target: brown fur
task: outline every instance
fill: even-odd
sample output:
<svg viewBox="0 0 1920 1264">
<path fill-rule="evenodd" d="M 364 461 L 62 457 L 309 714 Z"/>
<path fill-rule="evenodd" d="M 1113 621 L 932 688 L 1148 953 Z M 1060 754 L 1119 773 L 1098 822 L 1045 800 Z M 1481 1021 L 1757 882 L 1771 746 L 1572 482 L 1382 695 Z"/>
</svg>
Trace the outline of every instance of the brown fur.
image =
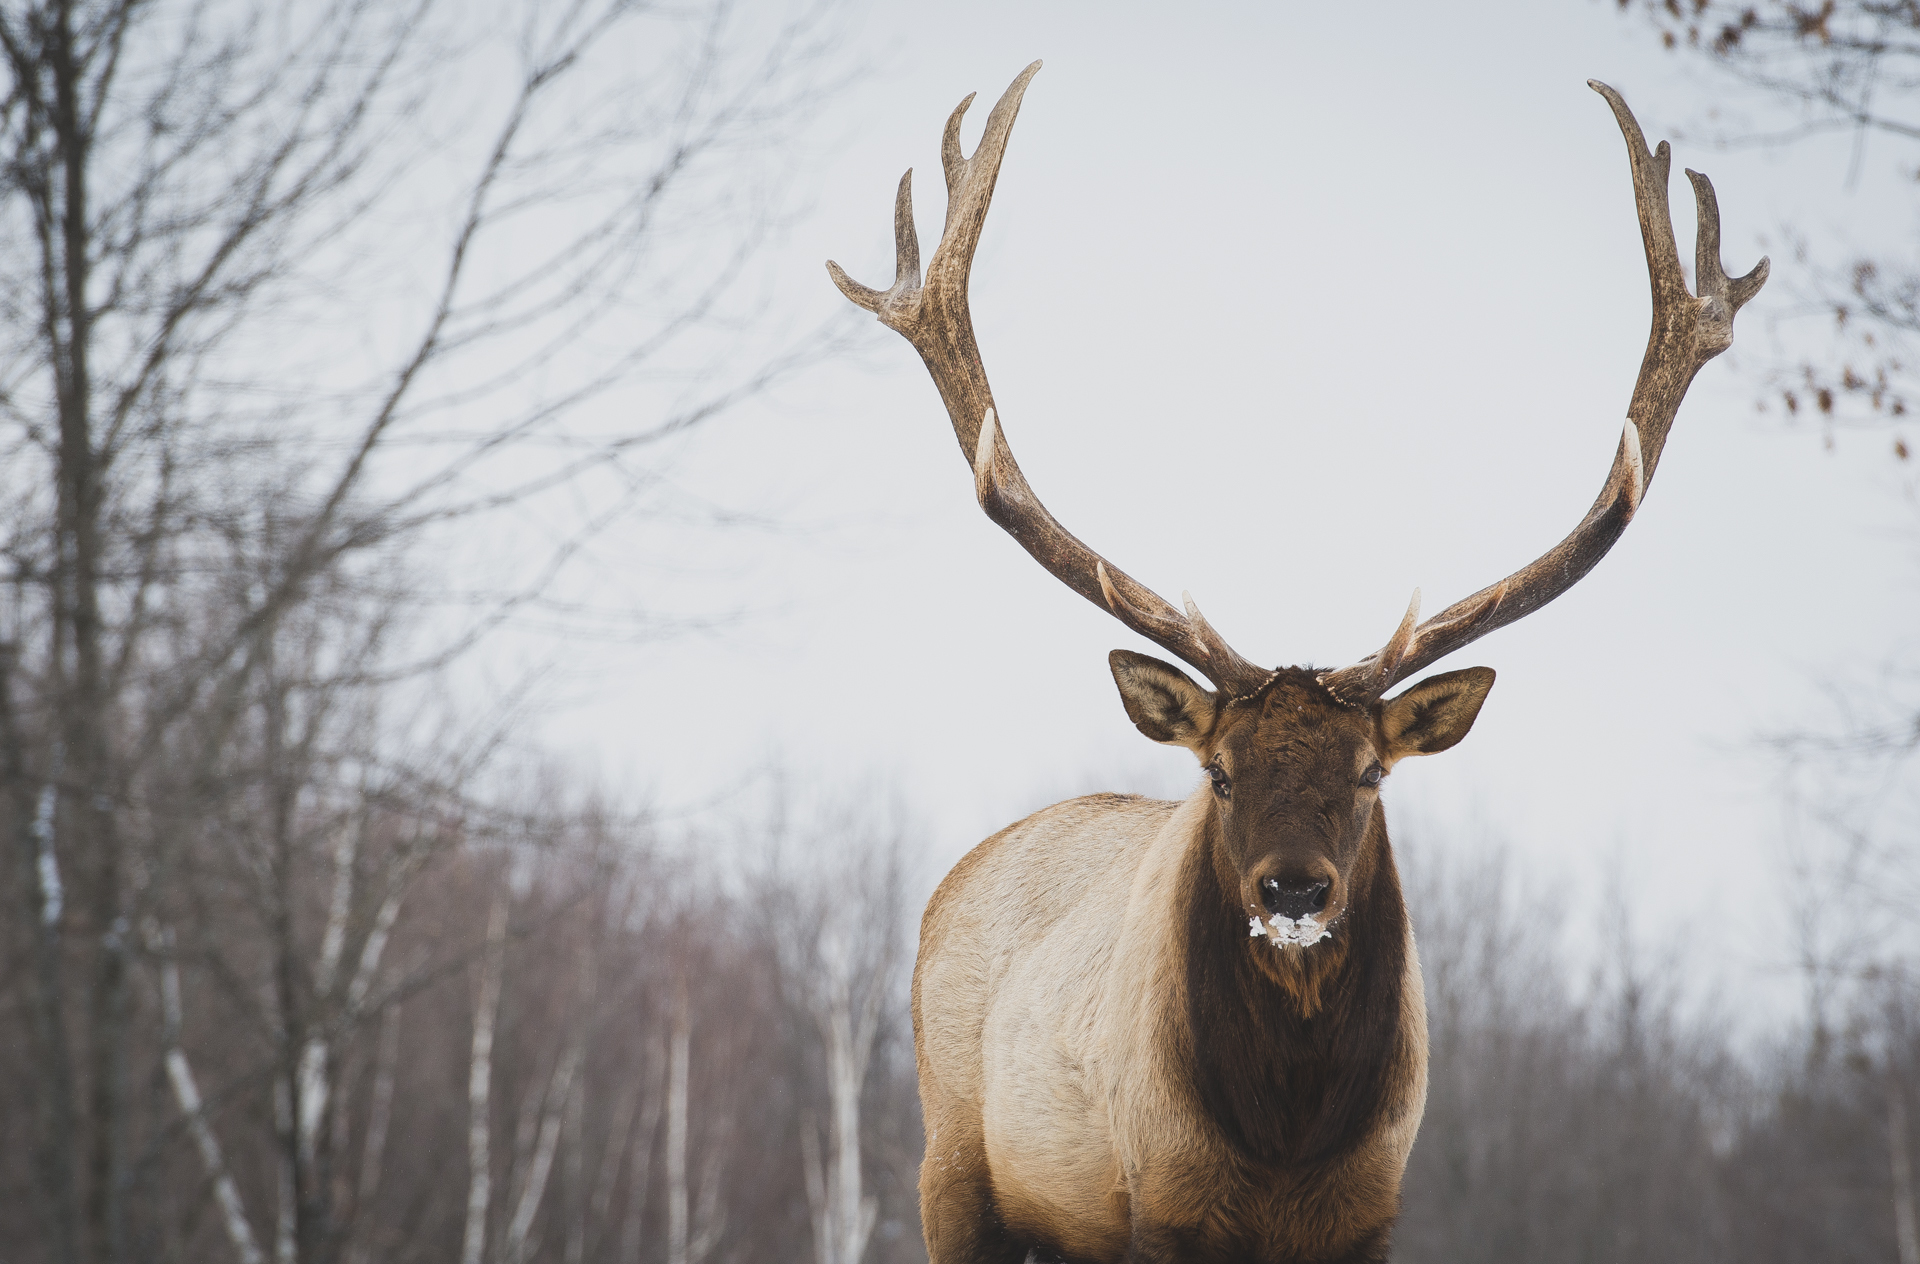
<svg viewBox="0 0 1920 1264">
<path fill-rule="evenodd" d="M 1341 705 L 1307 671 L 1285 670 L 1253 697 L 1226 702 L 1156 660 L 1116 654 L 1115 674 L 1136 724 L 1222 764 L 1232 777 L 1225 799 L 1206 781 L 1182 804 L 1108 794 L 1056 804 L 977 846 L 941 883 L 924 915 L 912 1001 L 928 1148 L 920 1185 L 927 1243 L 933 1262 L 1020 1261 L 1030 1249 L 1076 1261 L 1355 1261 L 1383 1259 L 1426 1089 L 1426 1029 L 1418 961 L 1377 793 L 1363 782 L 1367 767 L 1458 741 L 1492 682 L 1484 668 L 1437 679 L 1368 709 Z M 1334 936 L 1308 947 L 1277 947 L 1247 930 L 1262 875 L 1326 874 Z"/>
</svg>

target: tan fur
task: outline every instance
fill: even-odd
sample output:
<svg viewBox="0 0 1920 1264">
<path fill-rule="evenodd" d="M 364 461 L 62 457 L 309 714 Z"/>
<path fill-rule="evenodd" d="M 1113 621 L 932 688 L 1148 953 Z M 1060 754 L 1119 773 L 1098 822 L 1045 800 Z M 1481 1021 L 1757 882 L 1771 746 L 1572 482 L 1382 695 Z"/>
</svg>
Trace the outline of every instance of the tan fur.
<svg viewBox="0 0 1920 1264">
<path fill-rule="evenodd" d="M 1113 795 L 1070 801 L 1041 812 L 982 843 L 943 882 L 927 908 L 914 984 L 914 1017 L 929 1151 L 922 1184 L 933 1259 L 1017 1259 L 1030 1240 L 1045 1243 L 1072 1259 L 1119 1260 L 1126 1254 L 1136 1210 L 1179 1225 L 1226 1203 L 1273 1203 L 1261 1219 L 1281 1219 L 1331 1251 L 1346 1228 L 1390 1218 L 1425 1096 L 1425 1025 L 1417 959 L 1409 952 L 1405 994 L 1407 1041 L 1398 1075 L 1398 1100 L 1333 1173 L 1310 1189 L 1259 1189 L 1194 1105 L 1174 1046 L 1184 1038 L 1186 991 L 1179 891 L 1198 849 L 1206 848 L 1210 795 L 1204 785 L 1181 805 Z M 949 1255 L 942 1242 L 975 1237 L 946 1223 L 981 1214 L 976 1200 L 953 1212 L 946 1199 L 957 1183 L 989 1197 L 1010 1238 L 976 1253 Z"/>
<path fill-rule="evenodd" d="M 1050 807 L 983 842 L 939 886 L 923 918 L 913 1014 L 929 1151 L 922 1170 L 923 1221 L 933 1262 L 1020 1261 L 1031 1246 L 1077 1261 L 1380 1261 L 1425 1097 L 1427 1043 L 1419 964 L 1378 797 L 1382 769 L 1401 757 L 1449 748 L 1468 731 L 1494 679 L 1484 667 L 1438 676 L 1367 708 L 1344 704 L 1304 669 L 1282 669 L 1257 694 L 1231 700 L 1202 689 L 1169 664 L 1119 650 L 1111 658 L 1126 710 L 1148 737 L 1188 747 L 1210 773 L 1182 804 L 1105 794 Z M 1248 918 L 1314 899 L 1333 934 L 1311 946 L 1281 945 L 1248 933 Z"/>
</svg>

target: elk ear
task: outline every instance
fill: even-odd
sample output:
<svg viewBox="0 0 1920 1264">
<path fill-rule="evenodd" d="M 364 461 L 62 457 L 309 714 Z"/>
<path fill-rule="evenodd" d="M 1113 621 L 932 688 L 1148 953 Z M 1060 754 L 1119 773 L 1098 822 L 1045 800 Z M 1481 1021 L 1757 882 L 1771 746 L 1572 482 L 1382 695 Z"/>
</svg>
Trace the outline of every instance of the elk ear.
<svg viewBox="0 0 1920 1264">
<path fill-rule="evenodd" d="M 1128 715 L 1140 731 L 1153 741 L 1192 747 L 1211 732 L 1219 704 L 1216 695 L 1195 683 L 1176 667 L 1152 657 L 1123 650 L 1111 651 L 1109 663 Z"/>
<path fill-rule="evenodd" d="M 1386 743 L 1389 762 L 1406 756 L 1436 753 L 1454 746 L 1469 732 L 1496 677 L 1492 668 L 1476 667 L 1437 675 L 1421 681 L 1381 705 L 1380 724 Z"/>
</svg>

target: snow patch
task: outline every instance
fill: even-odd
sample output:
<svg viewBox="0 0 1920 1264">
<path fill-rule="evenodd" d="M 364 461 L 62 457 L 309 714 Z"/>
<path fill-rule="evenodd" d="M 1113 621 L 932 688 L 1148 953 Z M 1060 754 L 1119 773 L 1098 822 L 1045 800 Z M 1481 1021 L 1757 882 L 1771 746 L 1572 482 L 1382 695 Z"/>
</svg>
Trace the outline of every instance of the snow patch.
<svg viewBox="0 0 1920 1264">
<path fill-rule="evenodd" d="M 1258 915 L 1249 919 L 1249 937 L 1266 937 L 1277 947 L 1292 945 L 1308 947 L 1332 935 L 1332 923 L 1321 923 L 1315 914 L 1309 913 L 1296 920 L 1277 914 L 1263 921 Z"/>
</svg>

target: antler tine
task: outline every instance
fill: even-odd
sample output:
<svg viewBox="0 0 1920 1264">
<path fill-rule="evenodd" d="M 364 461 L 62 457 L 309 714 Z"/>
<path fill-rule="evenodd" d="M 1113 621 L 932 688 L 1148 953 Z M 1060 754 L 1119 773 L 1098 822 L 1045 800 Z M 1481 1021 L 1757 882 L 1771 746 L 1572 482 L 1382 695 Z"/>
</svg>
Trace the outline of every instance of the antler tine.
<svg viewBox="0 0 1920 1264">
<path fill-rule="evenodd" d="M 1382 649 L 1346 668 L 1321 673 L 1319 679 L 1340 701 L 1351 704 L 1369 702 L 1385 692 L 1411 646 L 1416 632 L 1422 592 L 1416 588 L 1401 622 L 1393 636 Z"/>
<path fill-rule="evenodd" d="M 1672 227 L 1669 191 L 1671 151 L 1665 139 L 1650 150 L 1640 125 L 1621 95 L 1610 86 L 1590 78 L 1586 84 L 1608 102 L 1626 142 L 1632 175 L 1636 206 L 1655 296 L 1656 316 L 1662 309 L 1662 300 L 1688 296 L 1680 266 L 1676 241 Z"/>
<path fill-rule="evenodd" d="M 1720 221 L 1716 194 L 1709 177 L 1687 168 L 1685 172 L 1694 189 L 1697 209 L 1696 268 L 1697 287 L 1702 298 L 1714 297 L 1724 300 L 1731 308 L 1727 323 L 1729 342 L 1731 338 L 1731 317 L 1758 293 L 1770 274 L 1770 261 L 1764 256 L 1749 273 L 1737 278 L 1728 278 L 1720 256 Z"/>
<path fill-rule="evenodd" d="M 1004 438 L 972 327 L 967 295 L 971 265 L 1011 131 L 1028 83 L 1042 66 L 1038 60 L 1024 69 L 993 107 L 973 156 L 962 155 L 958 129 L 973 98 L 970 94 L 948 118 L 942 137 L 942 162 L 949 198 L 944 228 L 922 284 L 912 220 L 909 179 L 903 177 L 896 203 L 897 281 L 884 293 L 853 283 L 835 263 L 827 265 L 836 284 L 849 299 L 907 338 L 922 356 L 946 406 L 957 440 L 973 469 L 976 494 L 984 511 L 1050 572 L 1075 591 L 1206 675 L 1218 688 L 1236 696 L 1253 691 L 1274 675 L 1237 655 L 1194 608 L 1186 617 L 1071 535 L 1046 509 L 1030 487 Z"/>
<path fill-rule="evenodd" d="M 967 160 L 961 151 L 960 131 L 963 119 L 978 93 L 969 93 L 951 113 L 944 128 L 942 140 L 942 162 L 948 197 L 946 217 L 943 227 L 943 242 L 951 228 L 955 212 L 961 203 L 960 190 L 967 171 Z M 1036 60 L 1013 86 L 1024 94 L 1024 83 L 1038 68 L 1040 64 Z"/>
<path fill-rule="evenodd" d="M 948 193 L 948 205 L 942 236 L 930 266 L 929 284 L 933 286 L 954 285 L 964 291 L 983 222 L 993 195 L 1005 150 L 1027 86 L 1043 65 L 1037 59 L 1019 74 L 991 110 L 980 141 L 972 157 L 962 157 L 959 135 L 962 120 L 975 95 L 971 94 L 950 114 L 942 136 L 942 159 Z"/>
<path fill-rule="evenodd" d="M 902 176 L 897 189 L 895 213 L 896 279 L 887 291 L 875 290 L 852 280 L 836 262 L 829 260 L 827 264 L 831 279 L 847 298 L 866 310 L 878 313 L 891 302 L 919 291 L 922 285 L 918 241 L 913 216 L 911 187 L 912 171 L 910 167 Z"/>
<path fill-rule="evenodd" d="M 1253 673 L 1252 686 L 1256 687 L 1272 676 L 1273 672 L 1260 669 L 1246 663 L 1225 641 L 1206 619 L 1192 599 L 1191 594 L 1183 591 L 1183 602 L 1189 627 L 1203 648 L 1210 664 L 1241 664 Z M 1244 692 L 1248 688 L 1243 683 L 1238 688 Z"/>
<path fill-rule="evenodd" d="M 1697 203 L 1696 269 L 1700 296 L 1689 293 L 1679 262 L 1668 197 L 1670 150 L 1665 140 L 1650 151 L 1637 121 L 1618 91 L 1591 79 L 1588 85 L 1606 99 L 1626 140 L 1653 299 L 1652 329 L 1612 467 L 1598 498 L 1575 530 L 1546 554 L 1513 575 L 1454 604 L 1407 635 L 1406 623 L 1386 648 L 1350 666 L 1319 677 L 1344 702 L 1372 701 L 1399 681 L 1464 645 L 1545 605 L 1577 582 L 1605 555 L 1633 517 L 1654 474 L 1668 434 L 1689 385 L 1703 364 L 1731 346 L 1733 317 L 1765 284 L 1770 264 L 1764 257 L 1748 275 L 1729 280 L 1720 262 L 1720 228 L 1717 200 L 1707 177 L 1688 170 Z"/>
</svg>

